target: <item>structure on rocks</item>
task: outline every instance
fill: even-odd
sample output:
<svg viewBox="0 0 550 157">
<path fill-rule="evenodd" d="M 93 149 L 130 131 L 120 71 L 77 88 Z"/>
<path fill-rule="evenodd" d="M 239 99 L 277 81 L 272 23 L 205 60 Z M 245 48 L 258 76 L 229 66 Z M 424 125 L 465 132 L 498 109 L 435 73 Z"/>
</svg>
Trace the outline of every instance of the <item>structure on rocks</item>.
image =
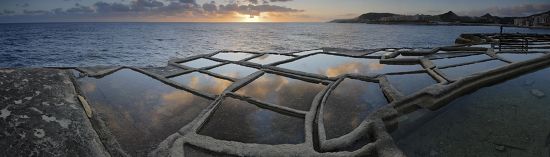
<svg viewBox="0 0 550 157">
<path fill-rule="evenodd" d="M 433 48 L 392 48 L 361 50 L 351 50 L 327 48 L 290 53 L 269 53 L 224 51 L 181 59 L 171 60 L 166 67 L 150 68 L 128 67 L 107 67 L 39 69 L 65 77 L 72 71 L 72 81 L 63 78 L 66 87 L 77 90 L 63 95 L 51 95 L 49 99 L 64 98 L 65 105 L 42 105 L 38 102 L 29 103 L 25 108 L 17 103 L 28 104 L 26 100 L 4 96 L 1 106 L 0 124 L 4 126 L 14 126 L 16 129 L 4 129 L 2 146 L 9 149 L 1 155 L 26 153 L 17 152 L 17 148 L 36 149 L 37 155 L 50 155 L 50 149 L 43 150 L 37 145 L 70 145 L 69 139 L 53 139 L 59 131 L 78 137 L 86 136 L 87 141 L 95 141 L 96 145 L 66 148 L 84 156 L 306 156 L 448 156 L 455 152 L 489 155 L 493 153 L 513 153 L 519 151 L 532 156 L 547 153 L 547 145 L 528 145 L 540 143 L 534 135 L 521 142 L 510 141 L 507 136 L 492 137 L 500 132 L 480 133 L 475 131 L 479 146 L 474 145 L 468 138 L 459 139 L 469 130 L 453 133 L 455 126 L 474 124 L 481 130 L 488 128 L 476 125 L 485 123 L 455 115 L 457 103 L 465 109 L 469 99 L 461 100 L 466 94 L 477 95 L 481 88 L 493 85 L 510 84 L 506 80 L 528 77 L 523 83 L 528 88 L 525 95 L 510 92 L 517 95 L 517 101 L 529 101 L 533 104 L 550 102 L 544 92 L 550 92 L 550 78 L 541 77 L 539 73 L 547 73 L 550 62 L 549 46 L 550 37 L 542 35 L 530 35 L 527 43 L 523 39 L 512 35 L 500 36 L 493 34 L 469 34 L 456 40 L 462 45 Z M 30 136 L 35 120 L 25 122 L 26 118 L 18 112 L 43 108 L 70 109 L 82 110 L 80 117 L 88 117 L 90 121 L 74 122 L 74 117 L 56 118 L 49 113 L 38 112 L 34 114 L 41 127 Z M 3 69 L 0 73 L 9 82 L 1 81 L 3 95 L 13 91 L 34 90 L 34 86 L 16 88 L 26 76 L 30 82 L 41 80 L 25 70 L 19 69 Z M 476 95 L 477 103 L 487 105 L 473 111 L 466 111 L 460 114 L 484 115 L 478 112 L 496 112 L 493 105 L 499 105 L 499 101 L 486 94 L 482 97 Z M 43 133 L 41 128 L 50 128 L 53 122 L 70 129 L 81 128 L 85 130 L 75 133 L 65 130 L 47 129 Z M 469 145 L 490 150 L 465 151 Z M 37 93 L 52 93 L 48 88 L 40 88 Z M 545 128 L 535 132 L 547 135 L 550 131 Z M 460 147 L 443 147 L 458 141 Z M 519 128 L 511 127 L 511 131 L 510 136 Z M 31 126 L 17 129 L 20 124 Z M 28 141 L 18 140 L 24 134 L 20 139 L 33 138 Z M 507 121 L 495 118 L 495 122 Z M 517 46 L 522 42 L 528 46 Z M 516 105 L 515 110 L 524 109 Z M 509 110 L 503 110 L 502 114 L 507 114 Z M 534 116 L 538 112 L 528 112 Z M 542 118 L 541 123 L 549 120 Z M 79 101 L 83 105 L 75 106 Z"/>
</svg>

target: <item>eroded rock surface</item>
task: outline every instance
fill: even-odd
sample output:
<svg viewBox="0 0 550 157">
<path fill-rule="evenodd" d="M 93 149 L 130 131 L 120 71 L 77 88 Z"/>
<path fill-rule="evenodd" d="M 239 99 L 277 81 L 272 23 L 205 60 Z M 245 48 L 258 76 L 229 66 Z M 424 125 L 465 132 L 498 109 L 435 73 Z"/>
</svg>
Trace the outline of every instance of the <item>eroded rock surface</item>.
<svg viewBox="0 0 550 157">
<path fill-rule="evenodd" d="M 92 157 L 101 156 L 111 156 L 105 150 L 98 137 L 87 118 L 80 103 L 76 98 L 76 94 L 75 89 L 70 79 L 70 73 L 64 70 L 50 69 L 1 69 L 0 74 L 0 156 L 88 156 Z"/>
</svg>

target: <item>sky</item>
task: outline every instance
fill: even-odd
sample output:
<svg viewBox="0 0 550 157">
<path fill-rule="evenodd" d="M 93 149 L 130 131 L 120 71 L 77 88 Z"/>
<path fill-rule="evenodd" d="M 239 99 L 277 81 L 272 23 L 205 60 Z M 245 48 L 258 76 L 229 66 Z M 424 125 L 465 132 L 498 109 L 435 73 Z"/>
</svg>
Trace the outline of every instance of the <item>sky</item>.
<svg viewBox="0 0 550 157">
<path fill-rule="evenodd" d="M 525 16 L 550 10 L 550 0 L 544 0 L 0 0 L 0 23 L 39 22 L 324 22 L 336 19 L 353 18 L 367 12 L 385 12 L 401 14 L 421 14 L 434 15 L 451 11 L 463 16 L 480 16 L 486 13 L 499 16 Z"/>
</svg>

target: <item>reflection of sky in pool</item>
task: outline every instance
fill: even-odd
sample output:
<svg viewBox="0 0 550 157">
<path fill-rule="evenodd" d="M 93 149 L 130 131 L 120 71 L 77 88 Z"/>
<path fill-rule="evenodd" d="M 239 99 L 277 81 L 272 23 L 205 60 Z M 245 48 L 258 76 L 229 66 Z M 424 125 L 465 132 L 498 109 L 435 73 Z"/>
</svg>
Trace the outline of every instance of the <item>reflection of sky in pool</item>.
<svg viewBox="0 0 550 157">
<path fill-rule="evenodd" d="M 519 62 L 536 58 L 541 56 L 545 54 L 542 53 L 500 53 L 497 55 L 509 61 L 515 62 Z"/>
<path fill-rule="evenodd" d="M 94 111 L 99 114 L 122 147 L 126 151 L 132 155 L 141 156 L 147 154 L 142 154 L 158 144 L 167 137 L 172 134 L 191 121 L 211 102 L 207 99 L 197 96 L 185 91 L 174 88 L 143 74 L 127 69 L 124 69 L 99 79 L 86 77 L 78 80 L 81 90 L 86 97 Z"/>
<path fill-rule="evenodd" d="M 322 52 L 324 51 L 322 50 L 309 50 L 307 51 L 300 52 L 298 53 L 294 53 L 294 55 L 296 55 L 301 56 L 315 53 Z"/>
<path fill-rule="evenodd" d="M 352 79 L 346 79 L 338 85 L 331 93 L 328 98 L 323 110 L 323 118 L 327 139 L 335 138 L 341 136 L 350 132 L 354 129 L 366 118 L 368 114 L 387 103 L 382 91 L 377 83 L 366 82 Z"/>
<path fill-rule="evenodd" d="M 491 57 L 487 55 L 483 54 L 479 54 L 481 55 L 475 55 L 460 57 L 446 58 L 431 60 L 437 67 L 441 67 L 463 63 L 478 61 L 487 59 L 491 59 Z"/>
<path fill-rule="evenodd" d="M 385 54 L 390 53 L 390 51 L 379 51 L 366 55 L 369 56 L 381 56 Z"/>
<path fill-rule="evenodd" d="M 227 80 L 218 78 L 205 74 L 198 72 L 194 72 L 186 74 L 185 74 L 171 78 L 170 79 L 175 81 L 190 88 L 200 91 L 205 92 L 212 94 L 219 94 L 225 90 L 228 86 L 232 84 L 232 82 Z"/>
<path fill-rule="evenodd" d="M 304 124 L 304 119 L 281 114 L 276 112 L 260 108 L 252 104 L 234 98 L 226 97 L 222 102 L 221 106 L 211 115 L 210 120 L 199 130 L 199 134 L 210 136 L 217 139 L 242 142 L 247 143 L 272 144 L 294 144 L 303 143 L 305 139 Z"/>
<path fill-rule="evenodd" d="M 399 72 L 421 70 L 422 68 L 419 64 L 411 65 L 396 65 L 380 64 L 378 59 L 355 58 L 349 57 L 338 56 L 325 54 L 318 54 L 304 58 L 288 63 L 278 65 L 278 67 L 299 71 L 323 75 L 330 77 L 334 77 L 342 74 L 351 73 L 357 73 L 361 74 L 374 73 L 379 74 L 395 72 Z"/>
<path fill-rule="evenodd" d="M 227 64 L 225 65 L 208 70 L 208 71 L 233 78 L 240 79 L 245 77 L 259 70 L 252 68 L 239 65 L 235 64 Z"/>
<path fill-rule="evenodd" d="M 203 58 L 199 58 L 194 60 L 182 63 L 179 64 L 194 68 L 199 68 L 211 66 L 219 64 L 221 62 L 218 62 L 208 59 Z"/>
<path fill-rule="evenodd" d="M 438 83 L 431 77 L 431 76 L 426 73 L 412 73 L 414 74 L 393 75 L 386 75 L 386 77 L 392 86 L 401 92 L 402 94 L 407 95 L 412 94 L 430 85 Z"/>
<path fill-rule="evenodd" d="M 458 79 L 462 77 L 468 76 L 475 73 L 482 72 L 497 68 L 503 66 L 507 65 L 507 63 L 499 60 L 489 60 L 491 61 L 486 61 L 484 62 L 465 65 L 461 66 L 453 67 L 442 69 L 440 69 L 446 76 L 452 79 Z"/>
<path fill-rule="evenodd" d="M 317 93 L 321 91 L 324 87 L 324 85 L 307 82 L 282 76 L 273 74 L 266 73 L 264 75 L 236 91 L 236 93 L 245 96 L 249 96 L 259 100 L 274 104 L 288 107 L 300 110 L 309 110 L 313 99 Z"/>
<path fill-rule="evenodd" d="M 227 53 L 221 52 L 211 57 L 215 58 L 227 60 L 233 61 L 237 61 L 250 57 L 251 57 L 255 54 L 245 53 L 238 52 L 236 53 Z"/>
<path fill-rule="evenodd" d="M 264 65 L 273 63 L 289 59 L 293 58 L 293 57 L 282 55 L 266 54 L 259 57 L 250 60 L 247 62 L 250 62 Z"/>
</svg>

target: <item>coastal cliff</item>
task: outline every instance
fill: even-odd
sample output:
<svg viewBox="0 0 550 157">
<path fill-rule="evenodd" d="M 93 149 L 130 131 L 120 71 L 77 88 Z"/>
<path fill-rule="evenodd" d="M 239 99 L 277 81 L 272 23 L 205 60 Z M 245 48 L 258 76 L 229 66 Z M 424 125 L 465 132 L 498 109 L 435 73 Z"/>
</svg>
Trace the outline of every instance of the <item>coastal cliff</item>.
<svg viewBox="0 0 550 157">
<path fill-rule="evenodd" d="M 516 21 L 519 19 L 528 19 L 530 18 L 518 17 L 504 17 L 494 16 L 488 13 L 484 14 L 485 15 L 479 17 L 467 16 L 460 16 L 455 13 L 451 11 L 442 14 L 436 15 L 424 15 L 420 14 L 414 15 L 403 15 L 391 13 L 366 13 L 359 16 L 355 18 L 349 19 L 338 19 L 330 21 L 332 23 L 357 23 L 380 24 L 416 24 L 439 25 L 496 25 L 519 26 L 525 26 L 529 27 L 531 25 L 518 25 Z M 537 22 L 530 22 L 532 23 L 536 23 L 543 26 L 548 24 L 550 20 L 548 20 L 548 15 L 550 11 L 542 13 L 536 14 L 540 16 L 547 15 L 541 19 L 547 19 Z M 536 15 L 531 15 L 531 17 Z"/>
</svg>

